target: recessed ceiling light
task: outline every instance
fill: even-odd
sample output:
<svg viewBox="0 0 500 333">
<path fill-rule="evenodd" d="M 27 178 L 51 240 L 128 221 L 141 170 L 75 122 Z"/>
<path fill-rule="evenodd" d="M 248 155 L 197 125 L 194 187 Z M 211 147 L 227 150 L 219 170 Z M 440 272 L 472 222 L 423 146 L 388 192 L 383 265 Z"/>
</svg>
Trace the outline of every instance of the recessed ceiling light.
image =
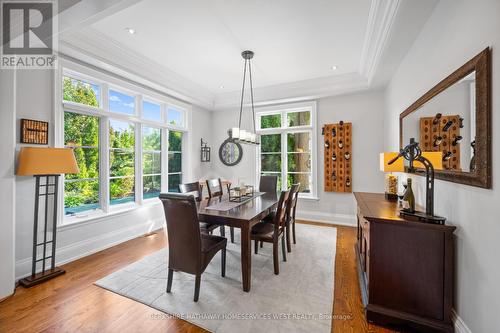
<svg viewBox="0 0 500 333">
<path fill-rule="evenodd" d="M 136 33 L 135 29 L 127 27 L 127 28 L 124 29 L 130 34 L 134 34 Z"/>
<path fill-rule="evenodd" d="M 338 68 L 338 66 L 334 65 L 332 67 L 331 65 L 331 70 L 337 70 Z"/>
<path fill-rule="evenodd" d="M 220 85 L 219 89 L 220 87 L 220 89 L 224 89 L 224 85 Z"/>
</svg>

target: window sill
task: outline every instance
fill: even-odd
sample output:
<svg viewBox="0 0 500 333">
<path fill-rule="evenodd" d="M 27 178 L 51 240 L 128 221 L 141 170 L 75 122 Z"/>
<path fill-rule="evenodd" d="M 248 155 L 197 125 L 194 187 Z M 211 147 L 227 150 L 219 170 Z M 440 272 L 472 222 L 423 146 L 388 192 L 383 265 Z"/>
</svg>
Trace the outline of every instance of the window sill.
<svg viewBox="0 0 500 333">
<path fill-rule="evenodd" d="M 315 196 L 300 196 L 300 194 L 298 200 L 314 201 L 318 201 L 320 200 L 319 197 Z"/>
<path fill-rule="evenodd" d="M 160 203 L 160 200 L 156 201 L 152 198 L 147 200 L 141 205 L 135 204 L 137 203 L 123 205 L 123 207 L 114 207 L 107 213 L 102 210 L 90 213 L 88 215 L 80 217 L 75 216 L 67 217 L 63 217 L 63 224 L 57 227 L 58 231 L 67 230 L 73 229 L 85 224 L 90 224 L 99 222 L 104 219 L 125 214 L 138 209 L 144 208 L 148 208 Z"/>
</svg>

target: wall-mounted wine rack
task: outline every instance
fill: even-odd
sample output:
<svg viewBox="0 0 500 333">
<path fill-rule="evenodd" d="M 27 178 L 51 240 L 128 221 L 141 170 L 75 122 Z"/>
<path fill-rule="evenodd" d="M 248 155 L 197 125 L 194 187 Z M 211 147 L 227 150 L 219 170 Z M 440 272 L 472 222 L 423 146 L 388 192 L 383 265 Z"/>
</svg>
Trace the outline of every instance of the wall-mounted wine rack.
<svg viewBox="0 0 500 333">
<path fill-rule="evenodd" d="M 438 113 L 433 117 L 424 117 L 420 118 L 420 145 L 423 151 L 442 151 L 443 155 L 443 169 L 461 171 L 460 158 L 460 142 L 462 138 L 460 134 L 460 128 L 463 127 L 461 119 L 459 115 L 442 115 Z"/>
<path fill-rule="evenodd" d="M 325 124 L 322 129 L 322 133 L 324 137 L 324 190 L 327 192 L 352 192 L 352 124 L 341 121 L 339 123 L 331 124 Z"/>
</svg>

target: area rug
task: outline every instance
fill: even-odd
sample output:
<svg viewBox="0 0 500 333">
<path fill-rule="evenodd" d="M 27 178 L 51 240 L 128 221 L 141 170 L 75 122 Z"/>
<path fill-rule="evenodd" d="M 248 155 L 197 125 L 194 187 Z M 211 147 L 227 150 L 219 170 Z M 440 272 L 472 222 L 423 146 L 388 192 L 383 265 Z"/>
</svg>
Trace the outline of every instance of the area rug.
<svg viewBox="0 0 500 333">
<path fill-rule="evenodd" d="M 225 279 L 220 274 L 220 254 L 216 255 L 202 276 L 199 302 L 193 302 L 194 284 L 194 276 L 175 271 L 171 293 L 166 294 L 168 249 L 158 251 L 96 282 L 96 285 L 164 312 L 165 316 L 155 315 L 151 320 L 160 320 L 172 317 L 180 318 L 212 332 L 330 332 L 333 303 L 334 273 L 337 233 L 335 228 L 297 224 L 297 244 L 292 244 L 292 252 L 287 254 L 287 262 L 283 262 L 280 250 L 280 275 L 275 275 L 273 271 L 272 244 L 264 244 L 257 255 L 252 253 L 252 278 L 251 291 L 247 293 L 242 291 L 240 257 L 240 244 L 239 233 L 235 228 L 235 244 L 228 242 Z"/>
</svg>

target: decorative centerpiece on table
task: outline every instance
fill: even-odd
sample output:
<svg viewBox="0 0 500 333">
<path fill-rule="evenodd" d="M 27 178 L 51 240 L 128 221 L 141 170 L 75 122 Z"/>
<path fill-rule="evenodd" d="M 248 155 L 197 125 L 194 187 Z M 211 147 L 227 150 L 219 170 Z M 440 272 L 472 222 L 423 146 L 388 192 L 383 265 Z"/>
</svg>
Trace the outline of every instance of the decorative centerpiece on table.
<svg viewBox="0 0 500 333">
<path fill-rule="evenodd" d="M 234 202 L 241 202 L 245 200 L 246 199 L 253 197 L 255 192 L 254 190 L 254 186 L 250 185 L 246 185 L 242 183 L 238 186 L 237 187 L 229 188 L 229 201 Z"/>
</svg>

